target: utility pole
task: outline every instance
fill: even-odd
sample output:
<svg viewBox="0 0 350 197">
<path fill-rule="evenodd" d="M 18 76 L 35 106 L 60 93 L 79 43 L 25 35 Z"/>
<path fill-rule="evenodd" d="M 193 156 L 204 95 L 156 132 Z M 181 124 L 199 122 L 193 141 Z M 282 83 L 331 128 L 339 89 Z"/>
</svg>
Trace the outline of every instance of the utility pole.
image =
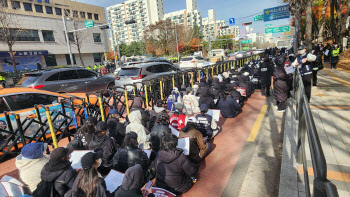
<svg viewBox="0 0 350 197">
<path fill-rule="evenodd" d="M 177 58 L 178 62 L 180 62 L 180 58 L 179 53 L 178 42 L 177 31 L 176 22 L 175 24 L 175 30 L 176 38 L 177 52 Z"/>
<path fill-rule="evenodd" d="M 62 14 L 62 17 L 64 29 L 65 33 L 66 41 L 70 57 L 71 65 L 72 66 L 74 65 L 72 51 L 71 52 L 71 47 L 69 38 L 67 28 L 64 14 Z"/>
</svg>

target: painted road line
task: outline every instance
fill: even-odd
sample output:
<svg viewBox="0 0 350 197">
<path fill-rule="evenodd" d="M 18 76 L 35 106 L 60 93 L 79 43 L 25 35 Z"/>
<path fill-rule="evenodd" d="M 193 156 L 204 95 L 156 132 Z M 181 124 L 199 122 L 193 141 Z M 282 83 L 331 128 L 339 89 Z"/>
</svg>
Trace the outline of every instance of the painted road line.
<svg viewBox="0 0 350 197">
<path fill-rule="evenodd" d="M 268 105 L 264 105 L 261 110 L 259 115 L 253 127 L 247 140 L 247 141 L 252 142 L 256 141 L 255 140 L 261 125 L 266 112 L 268 107 Z"/>
<path fill-rule="evenodd" d="M 350 174 L 348 173 L 344 173 L 333 171 L 327 171 L 327 179 L 336 180 L 344 182 L 350 182 Z M 308 168 L 308 175 L 310 176 L 314 176 L 313 168 L 309 167 Z M 298 174 L 304 174 L 303 168 L 302 166 L 298 166 L 297 170 L 298 172 Z"/>
</svg>

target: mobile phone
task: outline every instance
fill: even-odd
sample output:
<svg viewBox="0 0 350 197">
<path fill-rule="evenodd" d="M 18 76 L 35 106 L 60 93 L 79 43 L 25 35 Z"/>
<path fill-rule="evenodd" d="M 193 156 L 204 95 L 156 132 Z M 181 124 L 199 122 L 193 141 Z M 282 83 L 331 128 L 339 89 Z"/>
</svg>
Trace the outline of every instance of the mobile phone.
<svg viewBox="0 0 350 197">
<path fill-rule="evenodd" d="M 152 186 L 153 182 L 150 180 L 147 184 L 145 188 L 145 190 L 147 190 Z"/>
</svg>

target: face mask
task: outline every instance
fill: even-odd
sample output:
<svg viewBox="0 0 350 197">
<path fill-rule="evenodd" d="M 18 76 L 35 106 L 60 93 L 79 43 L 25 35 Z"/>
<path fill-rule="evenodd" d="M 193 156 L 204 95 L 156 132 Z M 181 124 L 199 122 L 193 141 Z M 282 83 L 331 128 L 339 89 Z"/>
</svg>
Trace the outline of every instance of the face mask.
<svg viewBox="0 0 350 197">
<path fill-rule="evenodd" d="M 99 167 L 102 163 L 102 159 L 101 158 L 99 159 L 98 160 L 99 165 L 96 167 Z"/>
<path fill-rule="evenodd" d="M 305 50 L 302 50 L 298 52 L 302 55 L 305 54 Z"/>
</svg>

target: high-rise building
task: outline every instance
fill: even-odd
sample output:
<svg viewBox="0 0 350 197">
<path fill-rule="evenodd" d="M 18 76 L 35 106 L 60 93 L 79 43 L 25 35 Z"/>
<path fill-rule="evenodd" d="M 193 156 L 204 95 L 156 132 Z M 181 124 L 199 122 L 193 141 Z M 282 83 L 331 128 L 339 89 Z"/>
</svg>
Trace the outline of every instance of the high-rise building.
<svg viewBox="0 0 350 197">
<path fill-rule="evenodd" d="M 197 9 L 197 0 L 186 0 L 186 7 L 188 12 L 191 12 Z"/>
<path fill-rule="evenodd" d="M 111 6 L 107 8 L 107 14 L 113 41 L 115 41 L 110 45 L 115 46 L 116 42 L 129 44 L 134 41 L 139 41 L 143 39 L 143 32 L 148 25 L 153 24 L 160 20 L 164 18 L 164 9 L 163 0 L 129 0 L 122 3 Z M 130 21 L 135 20 L 135 24 L 125 24 L 126 21 Z"/>
<path fill-rule="evenodd" d="M 210 9 L 209 11 L 208 9 L 208 20 L 209 22 L 216 21 L 216 13 L 214 9 Z"/>
<path fill-rule="evenodd" d="M 196 10 L 189 12 L 186 10 L 180 10 L 174 12 L 168 13 L 164 15 L 164 20 L 170 20 L 177 24 L 181 24 L 185 26 L 186 27 L 194 27 L 194 25 L 197 25 L 199 27 L 203 26 L 202 25 L 202 18 L 201 13 L 197 10 Z"/>
<path fill-rule="evenodd" d="M 21 32 L 19 33 L 13 48 L 16 63 L 20 63 L 17 67 L 18 70 L 29 70 L 36 69 L 36 63 L 41 64 L 45 69 L 51 66 L 66 65 L 71 65 L 71 62 L 66 42 L 62 17 L 63 14 L 66 19 L 66 24 L 68 31 L 84 28 L 84 21 L 93 21 L 95 26 L 106 24 L 105 9 L 101 7 L 68 0 L 45 0 L 39 1 L 18 0 L 14 1 L 2 1 L 8 14 L 15 22 L 9 26 L 15 35 L 18 27 L 17 22 L 21 28 Z M 79 41 L 73 35 L 73 33 L 69 33 L 69 38 L 73 55 L 73 65 L 82 66 L 76 43 L 80 43 L 80 49 L 83 61 L 85 66 L 102 63 L 102 53 L 109 50 L 106 30 L 101 31 L 99 27 L 93 27 L 86 30 L 77 32 Z M 0 68 L 3 68 L 5 72 L 13 72 L 12 66 L 5 62 L 5 59 L 10 60 L 8 45 L 0 41 Z"/>
</svg>

